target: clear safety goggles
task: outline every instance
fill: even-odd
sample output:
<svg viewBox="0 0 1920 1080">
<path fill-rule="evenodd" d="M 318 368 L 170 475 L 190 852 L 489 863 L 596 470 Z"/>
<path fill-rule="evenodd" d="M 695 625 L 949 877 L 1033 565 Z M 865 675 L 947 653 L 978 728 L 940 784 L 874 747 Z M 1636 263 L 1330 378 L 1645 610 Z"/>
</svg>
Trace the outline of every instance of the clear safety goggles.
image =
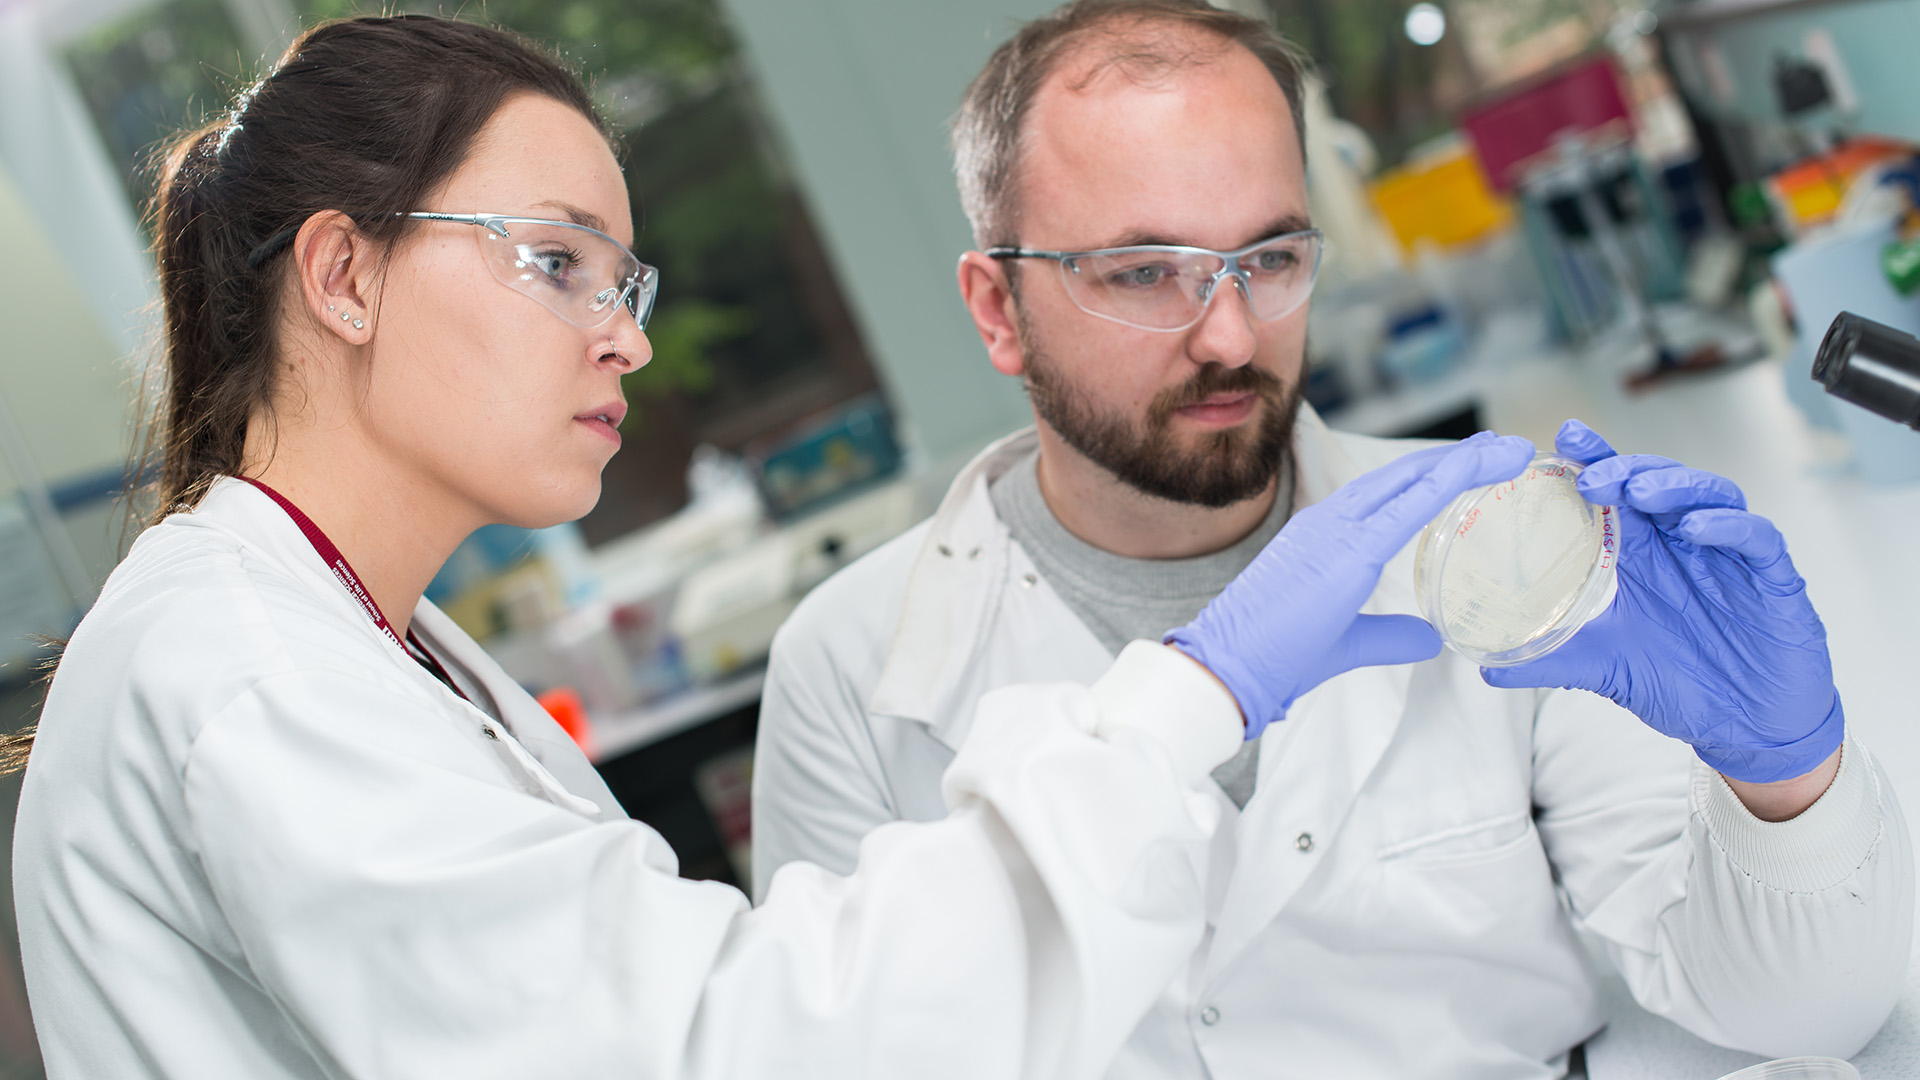
<svg viewBox="0 0 1920 1080">
<path fill-rule="evenodd" d="M 1146 245 L 1074 252 L 1045 251 L 1014 247 L 990 247 L 984 254 L 994 259 L 1036 258 L 1057 261 L 1069 298 L 1086 313 L 1139 329 L 1164 332 L 1182 331 L 1198 323 L 1222 282 L 1230 279 L 1239 288 L 1253 315 L 1264 322 L 1278 319 L 1298 309 L 1310 295 L 1325 246 L 1319 230 L 1305 230 L 1278 235 L 1230 252 L 1176 245 Z"/>
<path fill-rule="evenodd" d="M 418 219 L 478 226 L 478 243 L 485 263 L 498 282 L 531 298 L 577 327 L 597 327 L 623 307 L 644 332 L 657 298 L 658 270 L 639 261 L 629 249 L 604 233 L 583 225 L 555 220 L 484 213 L 462 214 L 414 211 L 405 216 Z"/>
</svg>

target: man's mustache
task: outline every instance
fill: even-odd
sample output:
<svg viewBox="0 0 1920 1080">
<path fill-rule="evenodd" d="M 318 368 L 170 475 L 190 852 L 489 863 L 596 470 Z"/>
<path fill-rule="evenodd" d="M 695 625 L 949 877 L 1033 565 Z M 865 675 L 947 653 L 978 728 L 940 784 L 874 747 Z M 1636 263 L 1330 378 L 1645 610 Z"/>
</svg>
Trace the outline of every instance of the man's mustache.
<svg viewBox="0 0 1920 1080">
<path fill-rule="evenodd" d="M 1201 403 L 1216 394 L 1252 392 L 1270 404 L 1278 404 L 1284 396 L 1285 385 L 1278 377 L 1250 365 L 1234 367 L 1211 363 L 1202 367 L 1187 383 L 1156 396 L 1149 413 L 1157 418 L 1166 416 L 1181 408 Z"/>
</svg>

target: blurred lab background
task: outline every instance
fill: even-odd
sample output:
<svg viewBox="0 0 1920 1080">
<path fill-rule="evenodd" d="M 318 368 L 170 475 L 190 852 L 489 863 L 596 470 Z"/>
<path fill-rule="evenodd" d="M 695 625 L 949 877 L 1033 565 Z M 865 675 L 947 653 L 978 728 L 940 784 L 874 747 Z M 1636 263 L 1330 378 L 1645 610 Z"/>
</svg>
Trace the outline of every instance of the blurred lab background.
<svg viewBox="0 0 1920 1080">
<path fill-rule="evenodd" d="M 1461 436 L 1488 425 L 1547 445 L 1562 418 L 1580 415 L 1624 448 L 1670 455 L 1733 476 L 1784 530 L 1828 624 L 1849 713 L 1920 807 L 1920 737 L 1894 723 L 1912 710 L 1920 596 L 1910 560 L 1920 528 L 1920 436 L 1822 395 L 1808 376 L 1814 346 L 1840 309 L 1920 332 L 1920 0 L 1229 0 L 1239 11 L 1273 19 L 1318 65 L 1308 112 L 1313 211 L 1332 248 L 1312 304 L 1308 397 L 1335 427 L 1383 435 Z M 651 365 L 627 378 L 632 409 L 598 509 L 577 524 L 537 532 L 485 529 L 457 552 L 428 592 L 577 734 L 629 811 L 663 831 L 690 875 L 746 883 L 752 741 L 765 655 L 774 630 L 808 588 L 929 513 L 955 471 L 983 444 L 1030 420 L 1020 386 L 990 370 L 954 289 L 953 263 L 971 242 L 953 190 L 943 124 L 992 46 L 1052 0 L 489 0 L 444 10 L 505 24 L 559 47 L 589 75 L 625 146 L 641 255 L 665 274 Z M 142 206 L 155 184 L 145 156 L 157 137 L 217 109 L 305 24 L 363 10 L 354 0 L 0 0 L 0 219 L 12 253 L 0 273 L 0 721 L 20 725 L 34 712 L 36 636 L 69 631 L 127 545 L 125 452 L 157 315 Z M 10 892 L 0 891 L 0 1078 L 40 1076 L 11 930 Z M 8 823 L 18 777 L 0 792 Z"/>
</svg>

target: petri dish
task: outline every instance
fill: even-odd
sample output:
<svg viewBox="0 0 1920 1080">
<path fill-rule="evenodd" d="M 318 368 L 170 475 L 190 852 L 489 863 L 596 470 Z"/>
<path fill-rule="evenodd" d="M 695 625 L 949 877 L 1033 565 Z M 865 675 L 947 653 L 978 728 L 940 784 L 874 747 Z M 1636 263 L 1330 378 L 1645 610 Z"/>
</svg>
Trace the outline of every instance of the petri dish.
<svg viewBox="0 0 1920 1080">
<path fill-rule="evenodd" d="M 1853 1065 L 1842 1059 L 1827 1057 L 1796 1057 L 1765 1062 L 1724 1076 L 1720 1080 L 1860 1080 L 1860 1074 Z"/>
<path fill-rule="evenodd" d="M 1415 558 L 1415 588 L 1423 613 L 1449 647 L 1485 667 L 1511 666 L 1542 657 L 1570 639 L 1586 622 L 1606 610 L 1615 595 L 1618 534 L 1616 508 L 1591 504 L 1575 488 L 1583 466 L 1558 454 L 1543 453 L 1517 479 L 1463 493 L 1424 529 Z"/>
</svg>

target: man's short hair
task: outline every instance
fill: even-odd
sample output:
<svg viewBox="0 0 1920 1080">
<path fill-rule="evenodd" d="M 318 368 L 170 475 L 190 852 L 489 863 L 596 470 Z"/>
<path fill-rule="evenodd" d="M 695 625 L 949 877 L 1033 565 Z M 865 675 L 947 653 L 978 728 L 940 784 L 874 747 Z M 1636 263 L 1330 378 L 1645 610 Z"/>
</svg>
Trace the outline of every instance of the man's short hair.
<svg viewBox="0 0 1920 1080">
<path fill-rule="evenodd" d="M 1218 40 L 1223 48 L 1238 44 L 1253 53 L 1269 70 L 1285 95 L 1305 157 L 1303 89 L 1304 55 L 1265 22 L 1214 7 L 1205 0 L 1074 0 L 1025 25 L 997 49 L 969 88 L 950 126 L 961 203 L 980 247 L 1016 244 L 1019 213 L 1017 183 L 1026 117 L 1040 88 L 1065 56 L 1084 47 L 1105 52 L 1088 81 L 1111 66 L 1119 66 L 1133 78 L 1147 80 L 1166 71 L 1213 61 L 1218 51 L 1183 48 L 1182 31 L 1197 31 Z"/>
</svg>

